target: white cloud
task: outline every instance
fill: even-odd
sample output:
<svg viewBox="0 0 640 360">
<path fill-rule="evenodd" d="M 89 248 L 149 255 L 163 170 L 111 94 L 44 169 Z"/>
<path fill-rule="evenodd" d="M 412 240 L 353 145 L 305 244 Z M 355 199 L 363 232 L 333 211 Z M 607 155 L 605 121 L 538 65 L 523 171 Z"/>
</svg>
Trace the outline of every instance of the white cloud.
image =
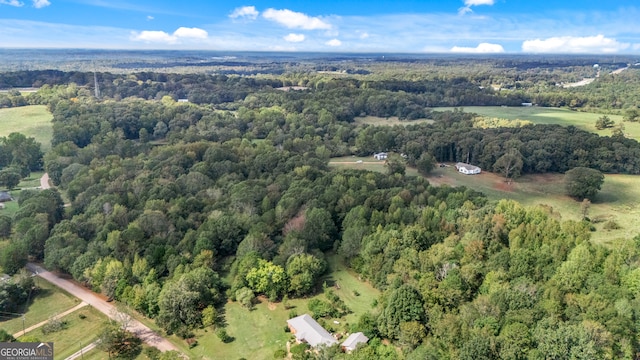
<svg viewBox="0 0 640 360">
<path fill-rule="evenodd" d="M 485 43 L 481 43 L 476 47 L 461 47 L 455 46 L 449 51 L 456 53 L 484 53 L 482 54 L 491 53 L 503 53 L 504 49 L 501 45 L 497 44 Z"/>
<path fill-rule="evenodd" d="M 245 18 L 253 20 L 255 20 L 259 14 L 260 13 L 256 10 L 255 6 L 244 6 L 242 7 L 236 8 L 229 16 L 229 17 L 234 19 L 239 18 Z"/>
<path fill-rule="evenodd" d="M 307 30 L 329 30 L 333 27 L 328 23 L 317 17 L 311 17 L 305 14 L 288 10 L 289 9 L 279 10 L 269 8 L 263 12 L 262 16 L 268 20 L 274 21 L 288 28 L 297 28 Z"/>
<path fill-rule="evenodd" d="M 8 5 L 18 7 L 20 7 L 24 5 L 24 3 L 18 0 L 0 0 L 0 5 Z"/>
<path fill-rule="evenodd" d="M 569 36 L 557 37 L 553 37 L 542 40 L 541 39 L 527 40 L 522 43 L 522 49 L 524 52 L 543 53 L 613 53 L 630 48 L 630 43 L 623 43 L 611 38 L 607 38 L 600 34 L 596 36 L 578 37 Z"/>
<path fill-rule="evenodd" d="M 466 6 L 470 6 L 487 5 L 494 5 L 495 1 L 493 0 L 465 0 L 464 2 Z"/>
<path fill-rule="evenodd" d="M 471 7 L 473 6 L 486 5 L 490 5 L 488 6 L 494 5 L 495 1 L 493 0 L 465 0 L 464 2 L 465 6 L 460 8 L 459 7 L 458 14 L 463 15 L 472 11 Z"/>
<path fill-rule="evenodd" d="M 40 8 L 46 7 L 52 4 L 50 2 L 49 0 L 33 0 L 33 5 L 34 7 L 39 9 Z"/>
<path fill-rule="evenodd" d="M 171 35 L 163 31 L 145 31 L 138 32 L 133 32 L 131 38 L 131 39 L 135 41 L 154 42 L 167 43 L 172 44 L 177 42 L 177 37 Z"/>
<path fill-rule="evenodd" d="M 303 34 L 299 34 L 291 33 L 284 37 L 284 39 L 285 41 L 290 42 L 301 42 L 305 40 L 305 35 Z"/>
<path fill-rule="evenodd" d="M 130 39 L 134 41 L 140 41 L 154 43 L 159 43 L 174 44 L 178 43 L 180 39 L 207 39 L 208 34 L 205 30 L 197 28 L 192 28 L 180 27 L 172 34 L 162 31 L 150 31 L 132 32 Z"/>
<path fill-rule="evenodd" d="M 175 37 L 182 38 L 207 39 L 208 35 L 207 31 L 204 30 L 199 28 L 193 28 L 180 27 L 173 34 Z"/>
<path fill-rule="evenodd" d="M 154 20 L 154 17 L 150 15 L 149 15 L 145 18 L 149 21 Z"/>
<path fill-rule="evenodd" d="M 369 33 L 365 32 L 362 32 L 359 37 L 361 38 L 359 39 L 365 39 L 369 38 L 370 34 L 369 36 Z"/>
<path fill-rule="evenodd" d="M 333 47 L 337 47 L 342 45 L 342 42 L 338 39 L 332 39 L 326 42 L 325 41 L 325 45 L 331 46 Z"/>
</svg>

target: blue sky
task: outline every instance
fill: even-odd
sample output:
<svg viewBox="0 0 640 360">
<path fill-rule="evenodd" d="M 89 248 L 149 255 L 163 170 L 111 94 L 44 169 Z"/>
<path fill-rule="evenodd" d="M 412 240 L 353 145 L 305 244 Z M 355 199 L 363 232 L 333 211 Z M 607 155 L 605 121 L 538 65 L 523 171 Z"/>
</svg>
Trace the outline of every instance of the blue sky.
<svg viewBox="0 0 640 360">
<path fill-rule="evenodd" d="M 171 49 L 278 51 L 478 53 L 549 53 L 640 54 L 640 2 L 636 0 L 595 1 L 591 0 L 444 0 L 368 0 L 262 1 L 164 0 L 0 0 L 0 47 L 37 48 Z"/>
</svg>

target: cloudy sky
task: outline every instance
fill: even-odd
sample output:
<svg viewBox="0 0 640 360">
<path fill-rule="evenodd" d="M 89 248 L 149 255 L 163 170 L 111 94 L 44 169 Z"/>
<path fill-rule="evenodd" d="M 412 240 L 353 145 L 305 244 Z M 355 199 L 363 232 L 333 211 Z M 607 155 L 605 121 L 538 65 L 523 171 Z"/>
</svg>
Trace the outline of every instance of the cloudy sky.
<svg viewBox="0 0 640 360">
<path fill-rule="evenodd" d="M 306 1 L 280 0 L 276 1 L 154 0 L 0 0 L 0 47 L 37 48 L 176 49 L 279 51 L 454 53 L 545 53 L 640 54 L 640 0 L 535 0 L 338 0 Z"/>
</svg>

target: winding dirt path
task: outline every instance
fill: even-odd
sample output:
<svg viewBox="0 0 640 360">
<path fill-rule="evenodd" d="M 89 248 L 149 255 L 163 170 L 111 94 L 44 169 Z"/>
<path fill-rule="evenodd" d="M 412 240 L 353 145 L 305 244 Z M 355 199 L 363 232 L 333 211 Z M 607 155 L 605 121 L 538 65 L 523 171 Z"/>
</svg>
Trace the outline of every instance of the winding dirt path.
<svg viewBox="0 0 640 360">
<path fill-rule="evenodd" d="M 106 315 L 110 318 L 117 320 L 118 311 L 115 306 L 105 301 L 94 293 L 70 281 L 61 278 L 34 263 L 28 263 L 27 268 L 38 276 L 68 292 Z M 163 352 L 173 350 L 180 352 L 178 348 L 170 342 L 146 326 L 135 319 L 131 319 L 128 329 L 143 341 L 149 345 L 157 348 Z"/>
<path fill-rule="evenodd" d="M 41 185 L 41 189 L 49 189 L 50 187 L 49 181 L 49 177 L 48 173 L 44 173 L 40 180 Z"/>
</svg>

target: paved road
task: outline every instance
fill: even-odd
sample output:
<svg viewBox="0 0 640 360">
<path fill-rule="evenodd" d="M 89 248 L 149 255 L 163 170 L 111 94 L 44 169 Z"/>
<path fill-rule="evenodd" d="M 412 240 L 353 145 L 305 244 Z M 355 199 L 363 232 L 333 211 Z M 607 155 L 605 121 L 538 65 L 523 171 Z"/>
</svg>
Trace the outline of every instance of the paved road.
<svg viewBox="0 0 640 360">
<path fill-rule="evenodd" d="M 49 322 L 49 320 L 46 320 L 34 325 L 27 328 L 23 331 L 19 331 L 18 333 L 14 334 L 13 333 L 13 337 L 17 339 L 18 338 L 29 332 L 42 326 Z M 64 312 L 54 316 L 53 319 L 58 319 L 63 317 L 87 305 L 87 303 L 83 302 L 81 302 L 81 303 L 70 309 Z"/>
<path fill-rule="evenodd" d="M 80 299 L 106 315 L 113 319 L 119 314 L 115 306 L 105 301 L 92 292 L 67 280 L 63 279 L 41 267 L 33 263 L 28 263 L 27 267 L 31 272 L 35 273 L 40 277 L 59 287 Z M 161 352 L 173 350 L 180 352 L 177 347 L 135 319 L 131 319 L 128 329 L 143 341 L 149 345 L 158 348 Z"/>
</svg>

